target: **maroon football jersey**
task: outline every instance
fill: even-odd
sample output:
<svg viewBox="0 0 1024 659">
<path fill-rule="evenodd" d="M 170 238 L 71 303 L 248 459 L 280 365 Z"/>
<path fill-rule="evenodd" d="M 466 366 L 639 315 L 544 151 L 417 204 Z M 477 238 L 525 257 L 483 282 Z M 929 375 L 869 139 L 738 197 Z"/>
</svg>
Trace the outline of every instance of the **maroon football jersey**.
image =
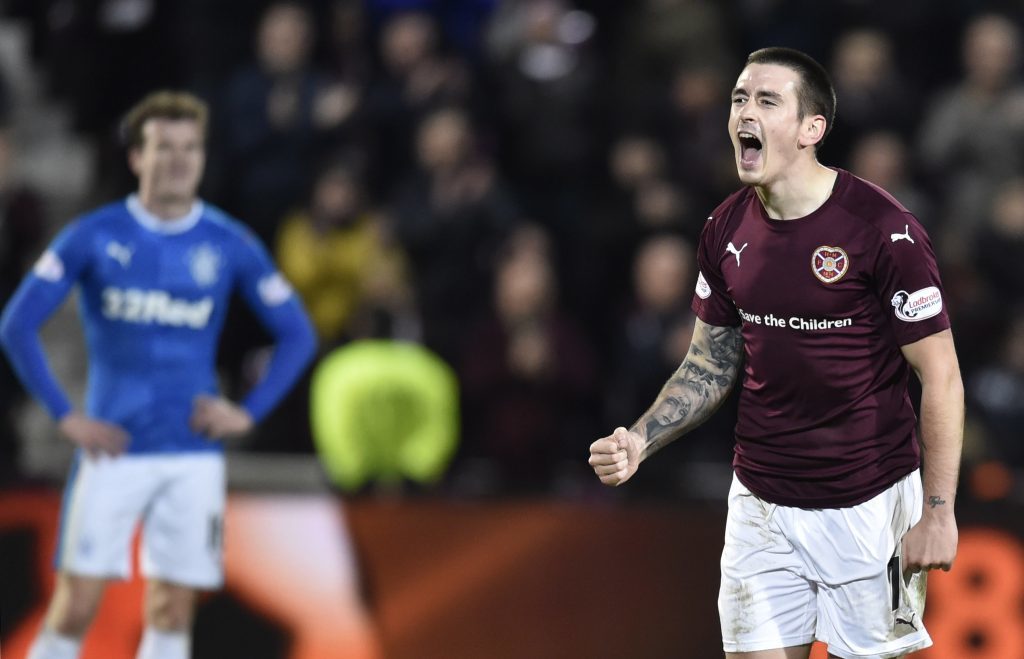
<svg viewBox="0 0 1024 659">
<path fill-rule="evenodd" d="M 713 326 L 741 326 L 745 345 L 745 365 L 736 430 L 734 468 L 740 481 L 761 498 L 783 505 L 811 508 L 852 506 L 871 498 L 920 465 L 915 414 L 906 388 L 910 369 L 899 348 L 949 327 L 935 256 L 928 236 L 914 216 L 883 190 L 840 169 L 833 192 L 823 206 L 804 218 L 782 221 L 770 219 L 751 187 L 735 193 L 714 211 L 704 227 L 698 251 L 699 276 L 692 308 L 703 321 Z"/>
</svg>

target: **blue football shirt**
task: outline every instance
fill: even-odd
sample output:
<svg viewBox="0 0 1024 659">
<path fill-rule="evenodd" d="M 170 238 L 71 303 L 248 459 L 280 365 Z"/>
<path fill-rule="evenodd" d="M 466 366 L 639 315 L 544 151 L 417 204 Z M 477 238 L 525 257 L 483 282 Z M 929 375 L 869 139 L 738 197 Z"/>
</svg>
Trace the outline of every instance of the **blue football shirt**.
<svg viewBox="0 0 1024 659">
<path fill-rule="evenodd" d="M 297 379 L 315 351 L 314 331 L 301 304 L 253 233 L 215 207 L 197 201 L 187 216 L 169 221 L 150 215 L 134 195 L 78 218 L 57 236 L 12 298 L 0 322 L 0 336 L 14 367 L 27 388 L 57 420 L 73 408 L 49 368 L 37 332 L 77 283 L 88 356 L 88 379 L 85 410 L 88 415 L 120 425 L 130 434 L 129 453 L 221 450 L 221 444 L 192 433 L 188 424 L 195 396 L 202 394 L 216 395 L 215 353 L 232 292 L 238 291 L 275 339 L 274 355 L 263 378 L 242 403 L 257 421 L 267 414 Z"/>
</svg>

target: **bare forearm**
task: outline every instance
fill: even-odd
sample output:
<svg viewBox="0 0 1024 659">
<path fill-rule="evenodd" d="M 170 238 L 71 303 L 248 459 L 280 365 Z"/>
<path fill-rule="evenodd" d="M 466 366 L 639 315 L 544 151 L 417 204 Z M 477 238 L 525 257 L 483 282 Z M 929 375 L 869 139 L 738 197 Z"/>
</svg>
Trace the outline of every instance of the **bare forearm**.
<svg viewBox="0 0 1024 659">
<path fill-rule="evenodd" d="M 681 365 L 665 385 L 650 409 L 630 428 L 644 438 L 643 459 L 705 421 L 719 406 L 735 384 L 742 359 L 742 340 L 739 328 L 707 326 L 698 320 L 689 352 Z"/>
<path fill-rule="evenodd" d="M 959 373 L 954 373 L 935 382 L 923 381 L 922 386 L 921 419 L 920 427 L 923 462 L 924 513 L 953 513 L 961 455 L 964 419 L 964 399 L 963 388 Z"/>
<path fill-rule="evenodd" d="M 629 429 L 644 436 L 645 442 L 644 459 L 655 452 L 704 422 L 717 409 L 728 393 L 730 387 L 719 378 L 712 376 L 704 369 L 688 361 L 685 361 L 665 385 L 650 409 Z M 671 421 L 660 418 L 654 411 L 670 404 L 679 412 Z"/>
</svg>

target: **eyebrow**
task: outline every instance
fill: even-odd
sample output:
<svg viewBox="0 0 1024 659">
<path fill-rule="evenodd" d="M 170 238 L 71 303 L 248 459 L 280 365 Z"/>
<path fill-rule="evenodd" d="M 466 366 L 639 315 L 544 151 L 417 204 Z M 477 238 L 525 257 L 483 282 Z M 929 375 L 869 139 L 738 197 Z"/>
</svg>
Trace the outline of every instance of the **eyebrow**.
<svg viewBox="0 0 1024 659">
<path fill-rule="evenodd" d="M 755 98 L 768 98 L 780 101 L 783 101 L 783 96 L 777 92 L 766 90 L 759 90 L 754 93 Z M 734 97 L 738 94 L 750 95 L 749 93 L 743 86 L 734 87 L 730 97 Z"/>
</svg>

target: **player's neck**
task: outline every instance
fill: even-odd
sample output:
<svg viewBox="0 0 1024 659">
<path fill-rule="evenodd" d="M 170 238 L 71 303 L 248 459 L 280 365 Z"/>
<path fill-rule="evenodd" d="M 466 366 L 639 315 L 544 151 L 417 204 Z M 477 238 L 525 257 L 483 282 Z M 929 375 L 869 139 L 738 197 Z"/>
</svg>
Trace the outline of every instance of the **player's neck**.
<svg viewBox="0 0 1024 659">
<path fill-rule="evenodd" d="M 785 177 L 764 186 L 755 186 L 755 191 L 770 218 L 778 220 L 788 220 L 802 218 L 812 213 L 823 205 L 830 197 L 838 175 L 836 171 L 822 165 L 815 160 L 805 167 L 792 168 Z"/>
<path fill-rule="evenodd" d="M 167 196 L 161 197 L 140 189 L 138 193 L 138 197 L 141 204 L 150 214 L 162 220 L 175 220 L 183 217 L 191 211 L 196 199 L 192 197 Z"/>
</svg>

